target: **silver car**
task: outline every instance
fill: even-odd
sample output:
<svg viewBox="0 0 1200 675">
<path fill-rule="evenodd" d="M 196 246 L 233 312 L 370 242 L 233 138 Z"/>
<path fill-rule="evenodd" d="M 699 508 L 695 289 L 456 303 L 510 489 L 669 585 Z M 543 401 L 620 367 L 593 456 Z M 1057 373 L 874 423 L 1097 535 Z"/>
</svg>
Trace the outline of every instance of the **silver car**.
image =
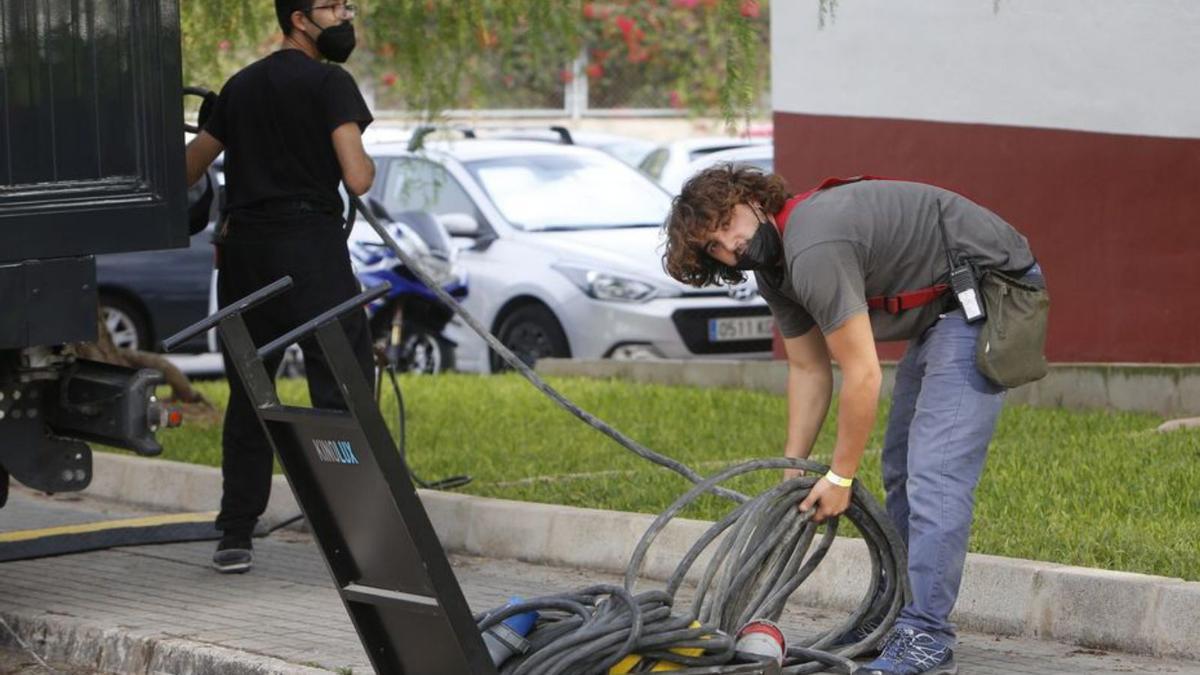
<svg viewBox="0 0 1200 675">
<path fill-rule="evenodd" d="M 687 180 L 704 170 L 721 165 L 731 165 L 739 167 L 756 169 L 765 173 L 774 173 L 774 149 L 772 143 L 765 143 L 716 152 L 702 156 L 688 165 L 684 181 L 679 186 L 679 191 Z"/>
<path fill-rule="evenodd" d="M 773 324 L 766 306 L 751 282 L 732 288 L 693 289 L 674 281 L 662 271 L 661 227 L 671 203 L 667 193 L 635 169 L 598 150 L 540 141 L 472 140 L 428 142 L 415 152 L 402 144 L 372 144 L 367 149 L 377 162 L 377 179 L 368 196 L 391 213 L 419 210 L 437 215 L 462 249 L 459 258 L 470 279 L 465 307 L 527 363 L 546 356 L 592 358 L 770 357 Z M 490 373 L 502 369 L 502 363 L 466 325 L 455 319 L 445 333 L 456 344 L 458 369 Z"/>
</svg>

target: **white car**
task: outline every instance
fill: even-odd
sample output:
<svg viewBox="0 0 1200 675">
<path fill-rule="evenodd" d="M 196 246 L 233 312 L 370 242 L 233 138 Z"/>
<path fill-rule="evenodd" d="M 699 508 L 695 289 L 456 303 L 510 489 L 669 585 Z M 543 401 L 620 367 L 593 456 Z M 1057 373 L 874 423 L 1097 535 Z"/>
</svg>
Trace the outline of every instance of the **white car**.
<svg viewBox="0 0 1200 675">
<path fill-rule="evenodd" d="M 642 160 L 657 147 L 654 142 L 639 138 L 608 133 L 587 131 L 574 131 L 561 127 L 537 128 L 531 127 L 501 130 L 489 137 L 518 140 L 534 140 L 566 143 L 601 150 L 636 168 Z"/>
<path fill-rule="evenodd" d="M 543 142 L 475 139 L 429 142 L 413 153 L 405 144 L 372 144 L 367 149 L 377 162 L 377 177 L 368 197 L 390 213 L 417 210 L 437 215 L 462 248 L 458 258 L 469 278 L 465 307 L 527 363 L 544 356 L 594 358 L 770 357 L 773 324 L 767 307 L 750 281 L 733 288 L 692 289 L 673 280 L 662 270 L 660 229 L 671 203 L 668 195 L 638 171 L 598 150 Z M 493 372 L 502 369 L 502 363 L 466 325 L 456 319 L 447 328 L 446 336 L 457 343 L 456 358 L 459 370 Z"/>
<path fill-rule="evenodd" d="M 680 140 L 661 146 L 648 154 L 639 164 L 639 168 L 671 194 L 678 194 L 685 180 L 692 175 L 690 166 L 693 162 L 706 155 L 718 152 L 750 146 L 771 143 L 766 139 L 758 139 L 727 137 L 706 137 Z"/>
</svg>

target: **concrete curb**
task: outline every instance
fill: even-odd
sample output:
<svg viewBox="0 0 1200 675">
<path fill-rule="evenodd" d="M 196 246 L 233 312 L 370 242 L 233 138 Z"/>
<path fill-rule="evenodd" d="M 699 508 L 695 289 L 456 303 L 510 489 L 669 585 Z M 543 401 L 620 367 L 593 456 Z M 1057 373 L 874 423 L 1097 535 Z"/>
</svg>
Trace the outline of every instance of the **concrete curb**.
<svg viewBox="0 0 1200 675">
<path fill-rule="evenodd" d="M 1200 660 L 1200 582 L 975 554 L 969 554 L 955 620 L 963 628 L 994 634 L 1059 640 L 1097 648 L 1158 656 Z M 421 490 L 420 497 L 445 548 L 453 552 L 623 573 L 632 552 L 654 516 L 475 497 L 461 494 Z M 219 469 L 96 452 L 96 479 L 88 491 L 89 495 L 160 508 L 211 511 L 220 500 Z M 865 544 L 860 540 L 839 538 L 827 559 L 793 599 L 801 604 L 850 610 L 861 600 L 870 563 Z M 666 579 L 684 553 L 708 527 L 708 523 L 677 518 L 660 535 L 649 553 L 643 573 L 653 579 Z M 280 519 L 299 511 L 283 476 L 276 476 L 267 516 Z M 704 557 L 692 569 L 703 570 Z"/>
<path fill-rule="evenodd" d="M 90 626 L 72 619 L 43 615 L 31 618 L 8 612 L 0 612 L 8 624 L 24 643 L 46 660 L 94 668 L 103 672 L 128 673 L 132 675 L 206 675 L 212 673 L 227 675 L 329 675 L 328 670 L 300 665 L 248 652 L 181 639 L 142 635 L 135 632 Z M 0 637 L 0 643 L 17 647 L 6 630 Z"/>
<path fill-rule="evenodd" d="M 1200 365 L 1076 364 L 1052 364 L 1048 375 L 1042 380 L 1011 390 L 1007 396 L 1009 402 L 1035 406 L 1148 412 L 1170 417 L 1200 415 Z M 783 363 L 770 361 L 674 360 L 622 361 L 606 360 L 540 359 L 537 365 L 538 372 L 545 375 L 614 378 L 657 384 L 748 389 L 786 394 L 786 368 Z M 894 382 L 895 364 L 884 363 L 883 391 L 890 392 Z"/>
<path fill-rule="evenodd" d="M 93 480 L 85 492 L 90 496 L 158 510 L 189 512 L 213 511 L 219 509 L 222 492 L 221 472 L 217 468 L 163 460 L 150 459 L 104 452 L 93 452 Z M 284 475 L 273 475 L 271 496 L 263 519 L 269 523 L 280 522 L 300 513 L 300 509 Z"/>
</svg>

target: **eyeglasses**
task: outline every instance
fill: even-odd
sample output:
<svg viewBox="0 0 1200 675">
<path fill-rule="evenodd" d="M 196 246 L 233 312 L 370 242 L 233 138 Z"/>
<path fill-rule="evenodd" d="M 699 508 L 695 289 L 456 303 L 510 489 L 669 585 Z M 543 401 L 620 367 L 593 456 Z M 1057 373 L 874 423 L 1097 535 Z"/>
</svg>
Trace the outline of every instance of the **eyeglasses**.
<svg viewBox="0 0 1200 675">
<path fill-rule="evenodd" d="M 335 2 L 330 4 L 311 7 L 310 12 L 322 9 L 331 9 L 336 17 L 349 19 L 355 16 L 358 8 L 354 3 Z"/>
</svg>

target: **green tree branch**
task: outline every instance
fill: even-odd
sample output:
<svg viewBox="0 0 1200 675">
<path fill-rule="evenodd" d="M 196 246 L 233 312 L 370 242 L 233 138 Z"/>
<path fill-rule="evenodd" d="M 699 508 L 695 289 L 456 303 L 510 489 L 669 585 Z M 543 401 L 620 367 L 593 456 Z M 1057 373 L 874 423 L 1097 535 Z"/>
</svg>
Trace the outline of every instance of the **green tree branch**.
<svg viewBox="0 0 1200 675">
<path fill-rule="evenodd" d="M 563 69 L 587 49 L 589 82 L 593 91 L 612 100 L 652 100 L 650 107 L 686 107 L 698 113 L 720 112 L 729 123 L 748 116 L 766 89 L 768 0 L 361 0 L 356 24 L 361 44 L 348 66 L 360 79 L 370 79 L 382 104 L 430 118 L 449 108 L 487 106 L 514 99 L 514 92 L 543 92 L 551 99 L 572 75 Z M 180 0 L 185 82 L 216 88 L 239 68 L 277 48 L 280 34 L 272 3 L 261 0 Z M 835 0 L 817 0 L 823 17 Z"/>
</svg>

